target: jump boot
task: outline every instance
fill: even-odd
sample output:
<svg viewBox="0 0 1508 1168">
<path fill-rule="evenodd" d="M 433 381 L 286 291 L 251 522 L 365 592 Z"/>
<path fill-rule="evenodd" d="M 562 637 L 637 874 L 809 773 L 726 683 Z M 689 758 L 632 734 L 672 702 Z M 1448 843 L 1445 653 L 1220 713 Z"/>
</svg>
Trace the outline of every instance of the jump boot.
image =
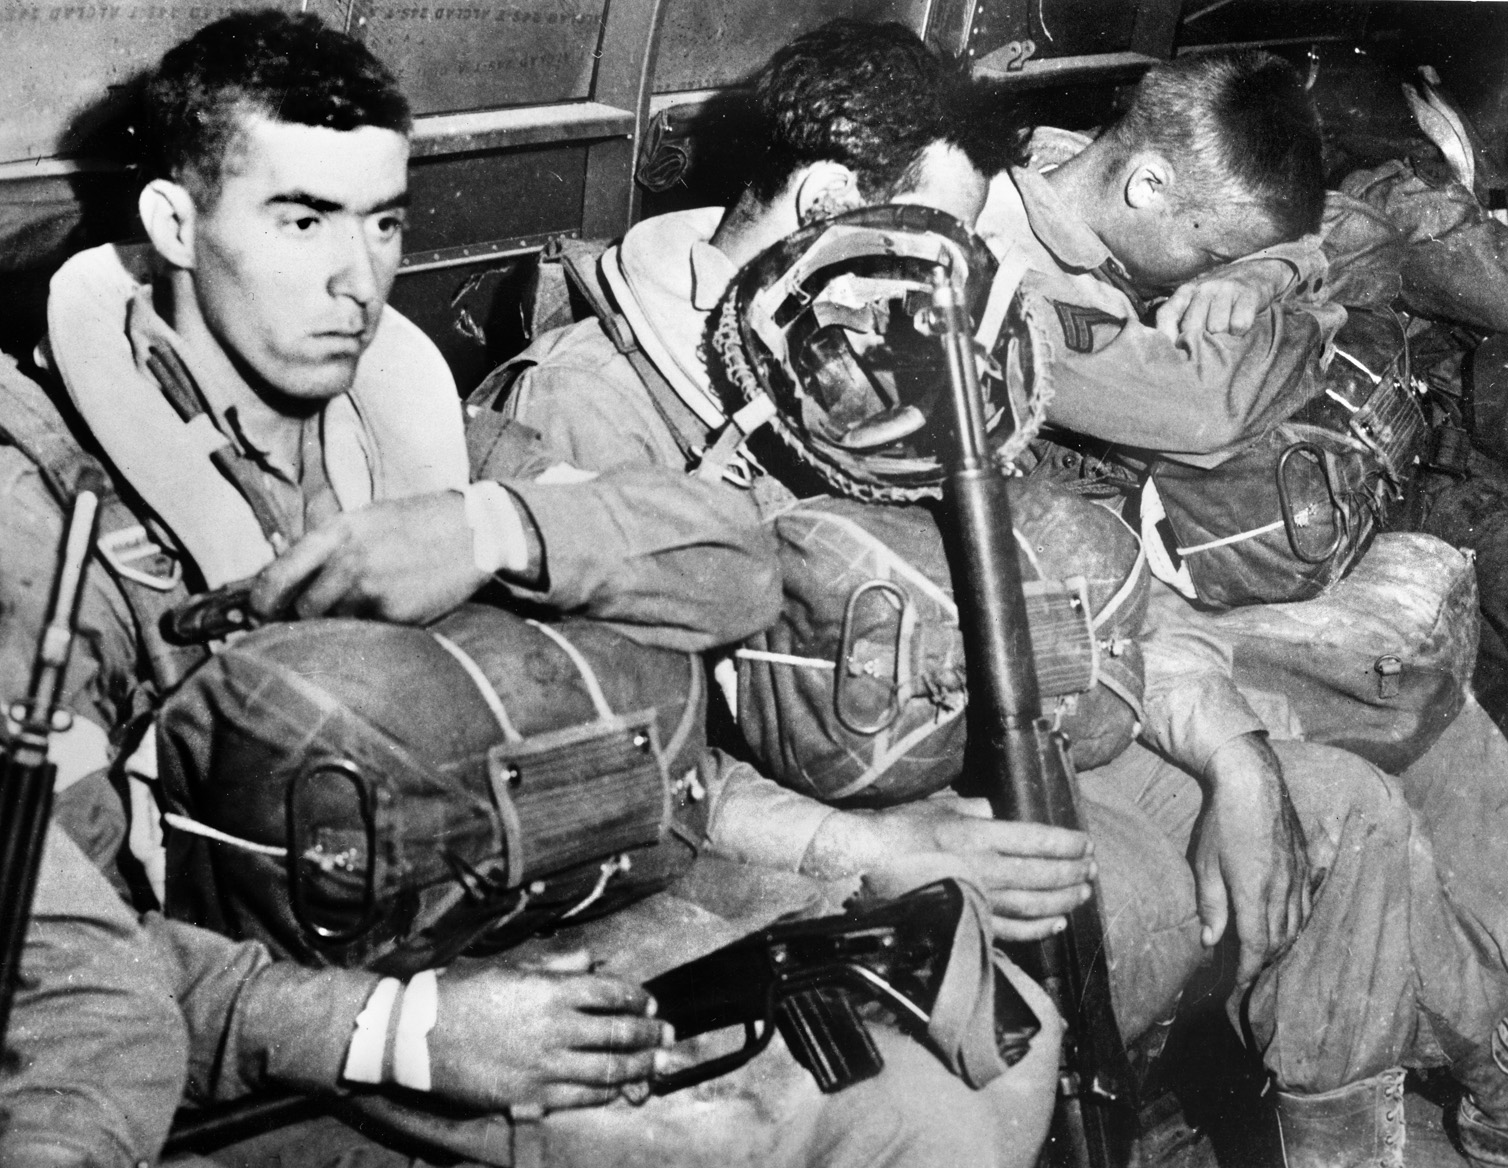
<svg viewBox="0 0 1508 1168">
<path fill-rule="evenodd" d="M 1404 1168 L 1403 1151 L 1405 1142 L 1404 1093 L 1404 1069 L 1394 1068 L 1330 1092 L 1315 1094 L 1276 1093 L 1278 1123 L 1285 1168 Z"/>
</svg>

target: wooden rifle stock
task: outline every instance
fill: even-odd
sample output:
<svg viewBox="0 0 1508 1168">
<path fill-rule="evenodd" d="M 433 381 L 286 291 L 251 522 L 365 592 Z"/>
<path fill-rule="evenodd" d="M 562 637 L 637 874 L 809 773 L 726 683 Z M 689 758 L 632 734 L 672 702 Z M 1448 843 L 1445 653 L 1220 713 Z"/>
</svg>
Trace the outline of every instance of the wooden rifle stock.
<svg viewBox="0 0 1508 1168">
<path fill-rule="evenodd" d="M 940 264 L 933 278 L 932 326 L 944 342 L 952 391 L 955 443 L 948 465 L 948 501 L 954 511 L 957 560 L 954 566 L 954 593 L 966 649 L 969 701 L 968 772 L 983 777 L 995 816 L 1081 830 L 1075 778 L 1063 739 L 1043 717 L 1005 477 L 990 451 L 969 317 L 958 289 Z M 1025 963 L 1053 999 L 1067 1025 L 1059 1081 L 1059 1105 L 1052 1137 L 1057 1160 L 1083 1168 L 1103 1168 L 1128 1164 L 1135 1132 L 1132 1073 L 1113 1012 L 1101 917 L 1093 898 L 1070 914 L 1067 931 L 1030 947 Z"/>
<path fill-rule="evenodd" d="M 66 729 L 71 720 L 60 699 L 83 592 L 84 575 L 97 527 L 98 493 L 86 486 L 77 493 L 69 518 L 60 567 L 56 574 L 42 638 L 34 663 L 27 697 L 13 705 L 8 713 L 16 728 L 4 752 L 4 765 L 0 777 L 0 1051 L 8 1027 L 50 811 L 55 767 L 47 760 L 50 734 Z"/>
</svg>

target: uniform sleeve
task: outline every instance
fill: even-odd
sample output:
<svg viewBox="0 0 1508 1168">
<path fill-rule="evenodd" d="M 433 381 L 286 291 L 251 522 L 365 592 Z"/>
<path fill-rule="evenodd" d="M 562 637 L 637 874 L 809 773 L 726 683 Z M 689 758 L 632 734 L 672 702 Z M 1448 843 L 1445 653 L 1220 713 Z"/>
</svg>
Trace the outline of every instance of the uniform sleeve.
<svg viewBox="0 0 1508 1168">
<path fill-rule="evenodd" d="M 1329 261 L 1322 244 L 1322 235 L 1317 233 L 1304 236 L 1298 240 L 1273 245 L 1233 261 L 1232 266 L 1256 261 L 1275 260 L 1282 262 L 1290 269 L 1290 279 L 1279 299 L 1298 294 L 1321 293 L 1328 271 Z"/>
<path fill-rule="evenodd" d="M 591 321 L 568 329 L 530 350 L 542 362 L 517 373 L 504 367 L 477 390 L 468 406 L 473 478 L 503 481 L 529 512 L 543 547 L 544 586 L 503 585 L 514 599 L 607 621 L 640 642 L 693 651 L 740 640 L 772 624 L 781 600 L 774 536 L 763 526 L 749 493 L 685 475 L 677 446 L 626 363 Z M 597 475 L 589 481 L 539 480 L 540 467 L 560 462 Z"/>
<path fill-rule="evenodd" d="M 1108 442 L 1148 450 L 1199 466 L 1219 465 L 1238 444 L 1290 415 L 1313 395 L 1323 349 L 1345 317 L 1343 308 L 1315 302 L 1284 300 L 1261 314 L 1246 335 L 1201 333 L 1175 342 L 1139 320 L 1124 295 L 1086 289 L 1086 279 L 1033 272 L 1023 281 L 1020 305 L 1033 342 L 1033 359 L 1052 395 L 1046 410 L 1051 423 Z"/>
<path fill-rule="evenodd" d="M 508 586 L 514 599 L 544 604 L 555 610 L 605 620 L 640 642 L 693 651 L 740 640 L 772 624 L 780 603 L 780 576 L 774 539 L 747 494 L 672 472 L 647 469 L 611 471 L 584 483 L 507 482 L 536 525 L 543 548 L 545 583 L 541 589 Z"/>
<path fill-rule="evenodd" d="M 687 462 L 673 433 L 626 357 L 617 351 L 594 319 L 580 323 L 542 340 L 518 359 L 523 369 L 504 386 L 483 384 L 472 399 L 501 396 L 499 412 L 537 431 L 558 456 L 583 469 L 602 471 L 620 467 L 660 467 L 680 472 Z"/>
<path fill-rule="evenodd" d="M 709 751 L 704 771 L 709 797 L 708 843 L 713 851 L 729 859 L 782 871 L 797 872 L 821 824 L 835 809 L 786 788 L 759 773 L 755 768 L 716 749 Z"/>
<path fill-rule="evenodd" d="M 1263 731 L 1267 728 L 1231 679 L 1231 648 L 1219 639 L 1184 598 L 1166 585 L 1154 579 L 1143 643 L 1146 679 L 1143 734 L 1151 745 L 1194 774 L 1202 774 L 1212 754 L 1228 741 L 1243 734 Z"/>
<path fill-rule="evenodd" d="M 357 1018 L 378 979 L 376 974 L 340 969 L 317 970 L 273 958 L 259 942 L 234 941 L 204 929 L 151 914 L 142 921 L 171 975 L 190 1037 L 186 1094 L 198 1102 L 228 1101 L 276 1084 L 314 1093 L 336 1089 Z"/>
<path fill-rule="evenodd" d="M 189 1039 L 183 1017 L 175 1004 L 176 989 L 150 938 L 103 878 L 65 834 L 54 828 L 47 837 L 22 963 L 23 978 L 14 1003 L 7 1048 L 18 1057 L 17 1066 L 0 1076 L 0 1163 L 45 1168 L 125 1168 L 156 1161 L 184 1089 Z"/>
</svg>

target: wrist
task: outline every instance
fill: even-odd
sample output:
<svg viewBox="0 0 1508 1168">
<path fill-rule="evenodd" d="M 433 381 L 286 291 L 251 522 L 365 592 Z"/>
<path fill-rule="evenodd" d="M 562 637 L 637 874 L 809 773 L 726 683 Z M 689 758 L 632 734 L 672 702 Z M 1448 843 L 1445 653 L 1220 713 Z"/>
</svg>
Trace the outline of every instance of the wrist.
<svg viewBox="0 0 1508 1168">
<path fill-rule="evenodd" d="M 819 824 L 803 856 L 798 869 L 801 874 L 829 880 L 858 875 L 871 869 L 877 856 L 884 852 L 883 827 L 879 812 L 865 810 L 851 811 L 832 809 Z"/>
<path fill-rule="evenodd" d="M 1257 779 L 1282 783 L 1281 767 L 1270 745 L 1266 731 L 1250 731 L 1228 739 L 1211 754 L 1204 770 L 1204 778 L 1209 785 L 1216 787 L 1229 783 L 1242 783 Z"/>
<path fill-rule="evenodd" d="M 376 1085 L 389 1081 L 417 1091 L 431 1090 L 431 1064 L 428 1038 L 436 1023 L 438 1012 L 437 974 L 432 969 L 419 972 L 405 984 L 394 978 L 382 978 L 373 990 L 356 1021 L 342 1076 L 348 1082 Z"/>
<path fill-rule="evenodd" d="M 497 482 L 483 480 L 469 484 L 462 492 L 466 522 L 471 535 L 473 563 L 479 572 L 489 575 L 500 572 L 517 577 L 537 576 L 541 558 L 538 538 L 531 519 L 511 492 Z"/>
</svg>

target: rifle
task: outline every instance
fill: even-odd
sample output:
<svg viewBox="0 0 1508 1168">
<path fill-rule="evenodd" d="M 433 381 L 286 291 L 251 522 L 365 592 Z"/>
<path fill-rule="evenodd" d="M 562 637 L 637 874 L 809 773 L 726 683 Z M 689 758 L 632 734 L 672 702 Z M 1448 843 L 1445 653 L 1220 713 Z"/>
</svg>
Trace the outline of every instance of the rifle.
<svg viewBox="0 0 1508 1168">
<path fill-rule="evenodd" d="M 667 1094 L 734 1070 L 762 1051 L 778 1028 L 796 1060 L 813 1074 L 823 1092 L 833 1092 L 878 1074 L 884 1063 L 857 1009 L 866 999 L 884 1006 L 904 1028 L 923 1038 L 946 975 L 951 948 L 965 905 L 957 882 L 945 879 L 871 908 L 809 920 L 778 923 L 649 980 L 644 986 L 658 1004 L 657 1017 L 672 1024 L 679 1040 L 734 1026 L 745 1028 L 744 1047 L 658 1078 L 652 1083 L 655 1094 Z M 1002 1062 L 1010 1066 L 1023 1057 L 1040 1026 L 1035 1014 L 994 965 L 995 1040 Z"/>
<path fill-rule="evenodd" d="M 96 533 L 98 506 L 97 476 L 87 475 L 75 498 L 67 524 L 61 562 L 54 581 L 42 637 L 34 662 L 27 698 L 12 705 L 7 713 L 16 728 L 6 748 L 0 782 L 0 1050 L 8 1026 L 52 801 L 55 767 L 47 760 L 50 734 L 67 730 L 72 716 L 59 702 L 78 618 L 85 571 Z"/>
<path fill-rule="evenodd" d="M 1062 735 L 1054 731 L 1042 713 L 1006 479 L 988 446 L 985 408 L 976 363 L 971 325 L 960 288 L 941 264 L 934 271 L 929 327 L 943 341 L 952 393 L 955 444 L 949 453 L 946 498 L 955 513 L 958 559 L 954 573 L 954 592 L 967 654 L 969 702 L 968 773 L 983 776 L 994 816 L 1081 830 L 1074 774 Z M 1096 898 L 1070 913 L 1067 931 L 1031 947 L 1025 963 L 1057 1005 L 1067 1025 L 1059 1078 L 1059 1100 L 1052 1141 L 1079 1168 L 1127 1164 L 1136 1128 L 1132 1071 L 1113 1012 L 1102 925 Z"/>
</svg>

